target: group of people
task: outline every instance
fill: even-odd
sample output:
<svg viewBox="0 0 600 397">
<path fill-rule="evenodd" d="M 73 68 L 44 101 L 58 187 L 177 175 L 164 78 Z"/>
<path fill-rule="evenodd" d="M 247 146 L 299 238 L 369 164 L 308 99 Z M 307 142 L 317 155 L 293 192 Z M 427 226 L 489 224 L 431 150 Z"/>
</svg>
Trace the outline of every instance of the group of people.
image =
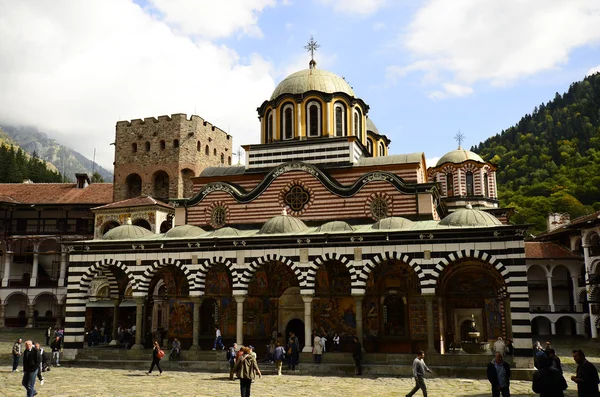
<svg viewBox="0 0 600 397">
<path fill-rule="evenodd" d="M 242 397 L 250 397 L 251 385 L 256 376 L 262 377 L 257 361 L 257 357 L 253 347 L 254 346 L 240 347 L 235 342 L 227 351 L 226 357 L 230 365 L 229 379 L 234 381 L 234 374 L 240 381 L 240 391 Z M 278 345 L 275 351 L 275 357 L 282 357 L 276 362 L 278 369 L 279 375 L 281 375 L 281 363 L 283 359 L 283 349 L 278 341 Z"/>
<path fill-rule="evenodd" d="M 27 397 L 31 397 L 37 394 L 34 386 L 37 378 L 42 386 L 45 381 L 43 373 L 51 370 L 52 361 L 56 367 L 60 367 L 60 352 L 62 344 L 62 337 L 60 333 L 57 333 L 53 341 L 49 342 L 52 329 L 50 326 L 46 331 L 46 345 L 49 345 L 52 353 L 51 358 L 40 343 L 28 340 L 23 343 L 21 338 L 17 339 L 12 348 L 13 361 L 12 372 L 18 372 L 19 364 L 22 358 L 23 370 L 22 386 L 27 390 Z"/>
</svg>

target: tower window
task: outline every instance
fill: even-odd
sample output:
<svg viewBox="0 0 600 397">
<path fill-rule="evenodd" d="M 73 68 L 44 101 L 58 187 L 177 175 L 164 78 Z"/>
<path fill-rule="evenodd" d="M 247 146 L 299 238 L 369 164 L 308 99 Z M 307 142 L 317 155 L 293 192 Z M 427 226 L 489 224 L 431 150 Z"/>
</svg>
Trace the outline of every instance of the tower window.
<svg viewBox="0 0 600 397">
<path fill-rule="evenodd" d="M 357 110 L 355 110 L 354 115 L 354 134 L 358 139 L 358 140 L 362 142 L 363 141 L 362 136 L 362 118 L 361 113 Z"/>
<path fill-rule="evenodd" d="M 137 143 L 132 143 L 132 152 L 135 153 L 137 152 Z"/>
<path fill-rule="evenodd" d="M 231 156 L 228 156 L 228 165 L 232 166 L 230 165 L 232 165 Z"/>
<path fill-rule="evenodd" d="M 375 154 L 373 152 L 373 144 L 372 140 L 367 138 L 367 142 L 366 140 L 367 146 L 367 150 L 371 155 Z"/>
<path fill-rule="evenodd" d="M 385 146 L 383 142 L 380 142 L 379 145 L 378 156 L 385 156 Z"/>
<path fill-rule="evenodd" d="M 346 115 L 345 106 L 341 103 L 335 103 L 335 134 L 337 137 L 346 136 Z"/>
<path fill-rule="evenodd" d="M 466 182 L 467 196 L 470 197 L 474 196 L 474 190 L 473 177 L 473 173 L 470 171 L 469 170 L 466 174 Z"/>
<path fill-rule="evenodd" d="M 164 140 L 161 140 L 160 143 L 160 149 L 163 150 L 166 148 L 166 145 Z"/>
<path fill-rule="evenodd" d="M 283 109 L 283 138 L 284 140 L 293 139 L 294 135 L 294 124 L 293 109 L 293 105 L 287 103 Z"/>
<path fill-rule="evenodd" d="M 454 196 L 453 179 L 453 175 L 450 173 L 446 175 L 446 193 L 447 197 L 452 197 Z"/>
<path fill-rule="evenodd" d="M 213 155 L 216 156 L 217 156 L 217 151 L 216 147 L 213 151 Z"/>
<path fill-rule="evenodd" d="M 209 150 L 209 146 L 207 144 L 205 147 L 205 155 L 208 156 L 210 152 Z"/>
<path fill-rule="evenodd" d="M 225 157 L 224 154 L 221 154 L 221 158 L 220 163 L 223 165 L 225 161 Z"/>
<path fill-rule="evenodd" d="M 273 140 L 273 114 L 270 110 L 266 116 L 265 137 L 265 143 L 271 143 Z"/>
<path fill-rule="evenodd" d="M 174 140 L 173 141 L 173 147 L 175 148 L 179 148 L 179 141 L 180 140 L 176 139 Z"/>
<path fill-rule="evenodd" d="M 484 173 L 483 181 L 484 189 L 484 194 L 486 198 L 489 197 L 490 197 L 489 192 L 489 180 L 488 173 Z"/>
<path fill-rule="evenodd" d="M 310 101 L 307 106 L 308 111 L 307 112 L 307 125 L 308 127 L 307 136 L 312 137 L 316 137 L 321 135 L 321 108 L 320 103 L 314 101 Z"/>
<path fill-rule="evenodd" d="M 201 145 L 200 141 L 197 141 L 197 151 L 200 152 L 201 150 Z"/>
<path fill-rule="evenodd" d="M 150 142 L 146 141 L 145 144 L 145 150 L 146 152 L 150 151 Z"/>
</svg>

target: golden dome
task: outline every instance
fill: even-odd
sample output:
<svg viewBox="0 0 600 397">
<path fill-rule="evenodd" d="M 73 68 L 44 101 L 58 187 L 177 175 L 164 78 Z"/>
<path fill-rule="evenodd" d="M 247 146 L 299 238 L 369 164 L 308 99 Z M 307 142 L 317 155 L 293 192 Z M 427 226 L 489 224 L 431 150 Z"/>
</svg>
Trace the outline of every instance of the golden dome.
<svg viewBox="0 0 600 397">
<path fill-rule="evenodd" d="M 280 82 L 273 92 L 271 101 L 284 94 L 300 94 L 311 91 L 316 91 L 330 94 L 337 93 L 344 93 L 352 97 L 355 97 L 353 90 L 345 80 L 336 74 L 323 70 L 314 68 L 312 69 L 307 69 L 296 72 L 290 75 Z"/>
</svg>

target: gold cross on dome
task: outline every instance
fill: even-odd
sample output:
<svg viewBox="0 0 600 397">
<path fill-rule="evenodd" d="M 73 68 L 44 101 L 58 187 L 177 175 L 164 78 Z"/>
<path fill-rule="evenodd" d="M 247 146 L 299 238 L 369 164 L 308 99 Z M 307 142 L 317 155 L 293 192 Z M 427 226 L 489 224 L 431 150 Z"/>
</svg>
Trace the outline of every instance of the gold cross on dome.
<svg viewBox="0 0 600 397">
<path fill-rule="evenodd" d="M 303 47 L 307 50 L 307 51 L 311 53 L 311 59 L 314 60 L 314 52 L 317 51 L 320 46 L 314 39 L 312 35 L 307 45 Z"/>
<path fill-rule="evenodd" d="M 458 142 L 459 148 L 460 150 L 463 140 L 464 142 L 465 136 L 465 135 L 460 132 L 460 129 L 456 135 L 455 135 L 454 139 Z"/>
</svg>

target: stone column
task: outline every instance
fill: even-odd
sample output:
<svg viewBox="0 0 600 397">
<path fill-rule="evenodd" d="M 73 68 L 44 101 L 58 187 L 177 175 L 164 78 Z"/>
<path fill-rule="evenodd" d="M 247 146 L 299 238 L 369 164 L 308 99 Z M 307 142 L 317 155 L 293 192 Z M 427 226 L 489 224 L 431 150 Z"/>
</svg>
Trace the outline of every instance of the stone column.
<svg viewBox="0 0 600 397">
<path fill-rule="evenodd" d="M 4 328 L 5 326 L 5 304 L 1 304 L 0 302 L 0 328 Z"/>
<path fill-rule="evenodd" d="M 61 255 L 60 264 L 60 270 L 58 282 L 58 286 L 60 287 L 64 287 L 65 285 L 67 262 L 67 253 L 62 251 Z"/>
<path fill-rule="evenodd" d="M 584 256 L 584 277 L 586 288 L 586 293 L 589 302 L 591 297 L 590 294 L 591 291 L 589 283 L 589 272 L 591 265 L 590 261 L 589 248 L 589 244 L 583 244 Z M 591 328 L 591 337 L 595 340 L 598 336 L 597 329 L 595 323 L 596 315 L 592 315 L 592 308 L 593 304 L 588 304 Z"/>
<path fill-rule="evenodd" d="M 584 335 L 584 334 L 581 329 L 582 323 L 578 321 L 576 323 L 576 335 Z"/>
<path fill-rule="evenodd" d="M 5 251 L 4 254 L 4 273 L 2 281 L 2 287 L 8 287 L 10 276 L 11 260 L 12 252 L 10 251 Z"/>
<path fill-rule="evenodd" d="M 38 252 L 34 252 L 33 257 L 32 272 L 32 276 L 30 280 L 30 287 L 36 287 L 37 285 L 38 271 L 39 258 L 39 254 Z"/>
<path fill-rule="evenodd" d="M 354 295 L 355 302 L 356 320 L 356 335 L 362 347 L 363 341 L 363 324 L 362 307 L 362 303 L 365 295 Z"/>
<path fill-rule="evenodd" d="M 246 295 L 236 295 L 235 298 L 237 304 L 236 319 L 236 342 L 239 346 L 243 346 L 243 303 L 246 299 Z"/>
<path fill-rule="evenodd" d="M 135 343 L 132 347 L 132 349 L 143 350 L 144 348 L 142 341 L 142 330 L 143 316 L 143 312 L 144 298 L 136 298 L 136 326 L 135 339 Z"/>
<path fill-rule="evenodd" d="M 35 309 L 34 305 L 30 304 L 28 305 L 27 318 L 27 328 L 33 328 L 34 324 L 34 313 Z"/>
<path fill-rule="evenodd" d="M 579 292 L 578 277 L 576 276 L 571 276 L 571 278 L 573 286 L 573 307 L 574 311 L 579 311 L 581 310 L 581 306 L 578 301 L 579 299 Z"/>
<path fill-rule="evenodd" d="M 551 335 L 556 335 L 556 324 L 555 322 L 551 322 Z"/>
<path fill-rule="evenodd" d="M 440 338 L 440 354 L 445 354 L 445 332 L 446 334 L 444 316 L 443 304 L 443 300 L 440 296 L 440 298 L 438 298 L 438 315 Z"/>
<path fill-rule="evenodd" d="M 434 296 L 425 296 L 426 306 L 427 328 L 427 349 L 428 353 L 435 353 L 434 334 L 434 326 L 433 321 L 434 323 L 433 312 L 433 302 Z"/>
<path fill-rule="evenodd" d="M 201 297 L 192 297 L 191 299 L 194 305 L 193 308 L 193 336 L 192 345 L 189 350 L 200 350 L 199 343 L 200 321 L 200 309 L 202 301 Z"/>
<path fill-rule="evenodd" d="M 120 299 L 117 299 L 113 300 L 113 316 L 112 335 L 112 339 L 110 342 L 111 345 L 116 345 L 118 338 L 118 326 L 119 310 L 119 306 L 121 302 Z"/>
<path fill-rule="evenodd" d="M 547 281 L 548 299 L 551 313 L 555 311 L 553 296 L 552 283 L 552 276 L 547 276 Z"/>
<path fill-rule="evenodd" d="M 303 295 L 302 299 L 304 302 L 304 314 L 305 336 L 305 343 L 302 352 L 312 352 L 312 342 L 311 338 L 312 330 L 312 307 L 313 295 Z"/>
<path fill-rule="evenodd" d="M 59 327 L 63 325 L 63 305 L 58 303 L 57 308 L 56 316 L 57 326 L 59 326 Z"/>
</svg>

